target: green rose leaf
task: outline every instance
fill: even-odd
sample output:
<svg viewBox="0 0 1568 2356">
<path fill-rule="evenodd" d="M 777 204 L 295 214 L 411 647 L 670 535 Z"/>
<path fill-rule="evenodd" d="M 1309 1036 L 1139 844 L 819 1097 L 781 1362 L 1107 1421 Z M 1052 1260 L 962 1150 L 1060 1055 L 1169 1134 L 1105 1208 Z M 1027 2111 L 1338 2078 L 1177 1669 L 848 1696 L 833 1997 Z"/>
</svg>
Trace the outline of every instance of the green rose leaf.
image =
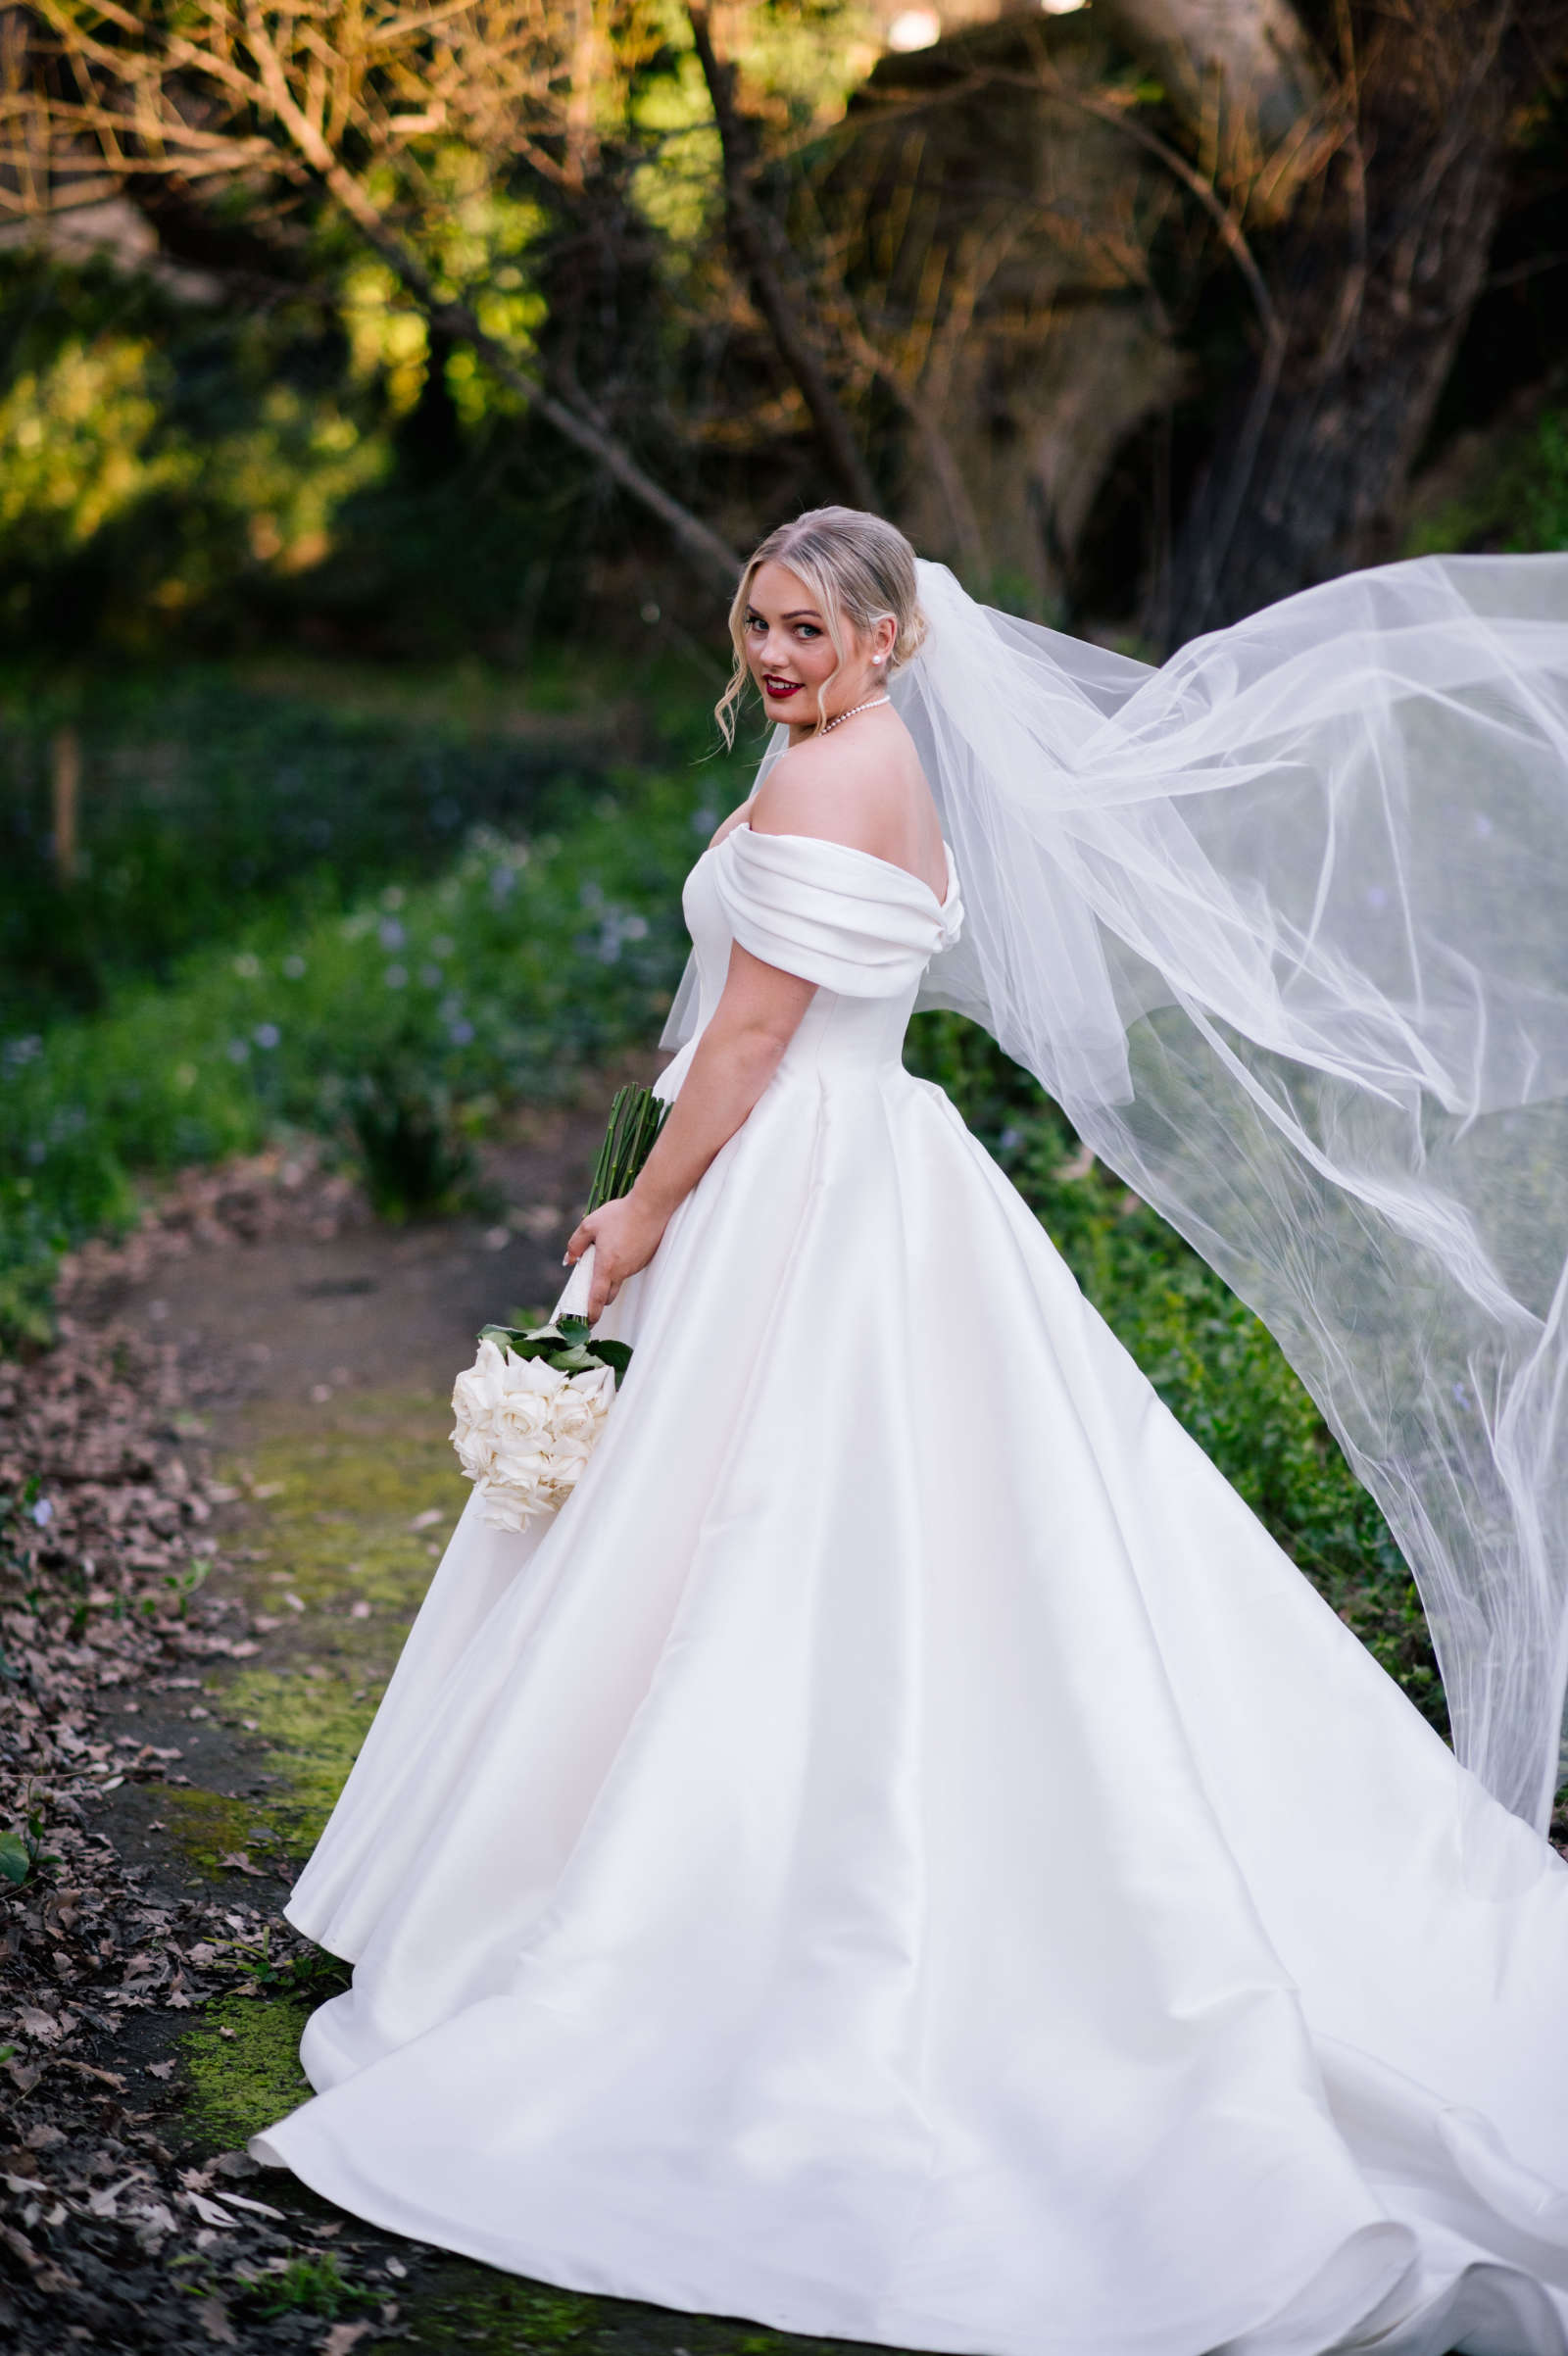
<svg viewBox="0 0 1568 2356">
<path fill-rule="evenodd" d="M 571 1375 L 605 1367 L 613 1372 L 617 1388 L 628 1367 L 632 1353 L 631 1346 L 619 1341 L 595 1339 L 586 1319 L 564 1316 L 557 1326 L 528 1330 L 495 1324 L 485 1325 L 478 1335 L 479 1343 L 488 1340 L 519 1360 L 543 1359 L 556 1369 Z"/>
</svg>

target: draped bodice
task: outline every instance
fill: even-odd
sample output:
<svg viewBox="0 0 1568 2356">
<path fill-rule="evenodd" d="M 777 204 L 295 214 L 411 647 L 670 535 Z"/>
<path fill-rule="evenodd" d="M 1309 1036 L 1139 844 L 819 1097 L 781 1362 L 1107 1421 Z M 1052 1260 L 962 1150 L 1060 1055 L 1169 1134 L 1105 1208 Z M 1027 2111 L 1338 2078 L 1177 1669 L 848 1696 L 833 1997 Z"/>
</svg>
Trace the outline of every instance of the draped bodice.
<svg viewBox="0 0 1568 2356">
<path fill-rule="evenodd" d="M 687 878 L 682 906 L 696 953 L 699 1037 L 715 1010 L 724 987 L 731 945 L 736 942 L 763 961 L 814 983 L 817 991 L 785 1055 L 782 1072 L 830 1068 L 847 1071 L 896 1063 L 922 974 L 931 957 L 957 938 L 962 914 L 951 851 L 948 855 L 948 890 L 942 903 L 922 880 L 872 854 L 811 836 L 757 834 L 744 822 L 703 855 Z"/>
</svg>

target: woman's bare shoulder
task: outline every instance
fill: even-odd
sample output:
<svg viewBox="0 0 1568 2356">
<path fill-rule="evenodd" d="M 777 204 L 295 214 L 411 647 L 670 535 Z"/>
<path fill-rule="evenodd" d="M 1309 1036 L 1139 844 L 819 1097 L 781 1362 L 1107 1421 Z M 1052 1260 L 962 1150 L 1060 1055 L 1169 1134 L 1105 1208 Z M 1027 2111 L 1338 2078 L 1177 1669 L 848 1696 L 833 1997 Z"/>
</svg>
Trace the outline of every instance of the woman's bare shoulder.
<svg viewBox="0 0 1568 2356">
<path fill-rule="evenodd" d="M 898 831 L 913 794 L 925 795 L 927 790 L 912 743 L 900 722 L 895 732 L 866 729 L 852 743 L 850 728 L 808 739 L 778 761 L 753 798 L 749 820 L 757 833 L 812 835 L 885 857 L 885 840 Z"/>
</svg>

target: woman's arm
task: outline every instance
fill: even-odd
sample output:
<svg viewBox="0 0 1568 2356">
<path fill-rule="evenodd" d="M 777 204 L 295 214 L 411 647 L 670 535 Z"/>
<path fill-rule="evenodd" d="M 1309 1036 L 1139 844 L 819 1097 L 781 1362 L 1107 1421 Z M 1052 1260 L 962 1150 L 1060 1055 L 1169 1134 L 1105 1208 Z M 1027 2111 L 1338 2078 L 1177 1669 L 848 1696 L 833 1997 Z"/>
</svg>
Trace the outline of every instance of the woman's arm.
<svg viewBox="0 0 1568 2356">
<path fill-rule="evenodd" d="M 697 1047 L 681 1089 L 641 1174 L 627 1196 L 606 1203 L 583 1219 L 566 1245 L 566 1260 L 574 1263 L 591 1242 L 596 1248 L 588 1315 L 596 1320 L 624 1281 L 652 1258 L 670 1216 L 751 1112 L 772 1077 L 814 993 L 814 985 L 760 960 L 734 943 L 722 999 Z"/>
</svg>

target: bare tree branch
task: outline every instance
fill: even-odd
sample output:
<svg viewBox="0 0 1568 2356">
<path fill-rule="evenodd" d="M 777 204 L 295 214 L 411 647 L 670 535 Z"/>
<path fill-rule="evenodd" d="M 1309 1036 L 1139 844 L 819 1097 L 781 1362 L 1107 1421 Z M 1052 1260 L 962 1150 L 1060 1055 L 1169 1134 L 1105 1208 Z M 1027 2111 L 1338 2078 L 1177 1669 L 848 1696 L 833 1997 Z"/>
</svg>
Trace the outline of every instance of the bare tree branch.
<svg viewBox="0 0 1568 2356">
<path fill-rule="evenodd" d="M 303 158 L 438 330 L 466 343 L 482 356 L 499 380 L 529 403 L 566 439 L 594 460 L 633 497 L 663 522 L 680 548 L 716 588 L 731 588 L 739 568 L 739 559 L 715 533 L 658 484 L 605 426 L 562 403 L 483 326 L 467 303 L 440 298 L 423 264 L 387 223 L 362 183 L 340 163 L 289 92 L 255 0 L 247 0 L 248 36 L 273 112 Z"/>
<path fill-rule="evenodd" d="M 989 567 L 985 539 L 953 447 L 941 426 L 936 409 L 872 341 L 856 318 L 847 327 L 844 338 L 865 367 L 894 398 L 913 426 L 930 470 L 942 493 L 956 545 L 961 568 L 972 583 L 982 581 Z"/>
<path fill-rule="evenodd" d="M 1253 216 L 1277 220 L 1339 140 L 1335 125 L 1340 110 L 1333 84 L 1290 0 L 1098 0 L 1097 12 L 1119 42 L 1158 75 L 1176 109 L 1197 136 L 1200 167 Z"/>
<path fill-rule="evenodd" d="M 1059 101 L 1110 124 L 1153 156 L 1190 191 L 1214 224 L 1250 296 L 1260 325 L 1262 346 L 1252 390 L 1237 435 L 1227 480 L 1226 500 L 1213 517 L 1209 537 L 1210 562 L 1218 574 L 1237 527 L 1281 379 L 1287 340 L 1284 323 L 1235 210 L 1223 203 L 1211 182 L 1165 140 L 1132 116 L 1126 105 L 1071 87 L 1041 53 L 1038 71 L 1043 84 Z"/>
<path fill-rule="evenodd" d="M 160 173 L 206 182 L 263 167 L 285 181 L 307 175 L 322 187 L 439 334 L 472 347 L 495 376 L 660 521 L 704 580 L 727 593 L 740 564 L 721 537 L 655 479 L 590 405 L 565 400 L 484 324 L 470 302 L 442 293 L 421 259 L 389 222 L 361 172 L 344 163 L 340 141 L 351 126 L 379 158 L 448 115 L 505 121 L 507 108 L 534 109 L 552 74 L 534 54 L 549 20 L 548 0 L 518 0 L 487 9 L 466 0 L 430 9 L 397 10 L 363 0 L 296 0 L 284 10 L 264 10 L 257 0 L 219 0 L 162 23 L 112 0 L 39 0 L 36 12 L 56 40 L 53 84 L 11 82 L 0 104 L 0 205 L 34 216 L 80 204 L 86 184 L 97 197 Z M 565 148 L 582 164 L 588 127 L 578 119 Z"/>
<path fill-rule="evenodd" d="M 874 511 L 878 503 L 877 490 L 856 435 L 826 374 L 819 356 L 784 287 L 773 249 L 773 236 L 752 190 L 744 125 L 734 106 L 732 69 L 718 58 L 712 41 L 708 9 L 692 0 L 687 12 L 721 143 L 729 239 L 771 333 L 778 353 L 799 388 L 831 469 L 848 504 Z"/>
<path fill-rule="evenodd" d="M 1137 119 L 1128 102 L 1091 93 L 1069 83 L 1040 50 L 1034 82 L 1059 103 L 1106 123 L 1152 155 L 1191 193 L 1208 217 L 1249 290 L 1266 341 L 1279 339 L 1281 325 L 1273 298 L 1235 210 L 1223 203 L 1212 182 L 1173 146 Z"/>
</svg>

